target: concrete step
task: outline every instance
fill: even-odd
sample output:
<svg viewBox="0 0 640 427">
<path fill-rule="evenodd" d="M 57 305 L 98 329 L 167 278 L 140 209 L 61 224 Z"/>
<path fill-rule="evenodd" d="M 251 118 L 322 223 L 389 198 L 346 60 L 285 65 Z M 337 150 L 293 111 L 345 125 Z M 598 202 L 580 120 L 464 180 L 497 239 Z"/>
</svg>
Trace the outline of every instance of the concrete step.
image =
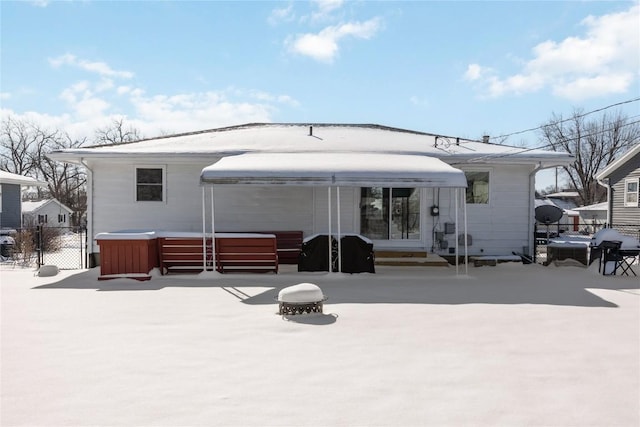
<svg viewBox="0 0 640 427">
<path fill-rule="evenodd" d="M 450 265 L 445 259 L 435 254 L 429 254 L 424 251 L 375 251 L 375 265 L 394 266 L 410 266 L 433 267 L 445 267 Z"/>
<path fill-rule="evenodd" d="M 421 250 L 403 250 L 399 251 L 385 250 L 376 250 L 375 253 L 376 258 L 424 258 L 428 257 L 428 252 Z"/>
</svg>

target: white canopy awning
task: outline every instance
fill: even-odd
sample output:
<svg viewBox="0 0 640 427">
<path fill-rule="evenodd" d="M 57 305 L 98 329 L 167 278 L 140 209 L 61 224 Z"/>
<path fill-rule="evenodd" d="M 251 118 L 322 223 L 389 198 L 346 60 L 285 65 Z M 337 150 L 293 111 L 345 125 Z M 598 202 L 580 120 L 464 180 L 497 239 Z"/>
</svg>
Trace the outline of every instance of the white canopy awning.
<svg viewBox="0 0 640 427">
<path fill-rule="evenodd" d="M 271 153 L 248 153 L 225 157 L 216 163 L 204 168 L 201 174 L 201 184 L 305 185 L 310 186 L 362 186 L 466 188 L 468 183 L 463 172 L 434 157 L 419 155 L 401 154 L 338 152 L 325 152 Z"/>
</svg>

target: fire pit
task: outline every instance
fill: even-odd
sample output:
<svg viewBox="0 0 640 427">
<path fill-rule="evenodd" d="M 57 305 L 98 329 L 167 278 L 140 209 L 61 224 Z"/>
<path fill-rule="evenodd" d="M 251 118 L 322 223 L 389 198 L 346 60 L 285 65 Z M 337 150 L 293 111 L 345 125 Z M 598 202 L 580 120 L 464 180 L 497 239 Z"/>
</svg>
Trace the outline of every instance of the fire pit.
<svg viewBox="0 0 640 427">
<path fill-rule="evenodd" d="M 299 284 L 284 288 L 278 293 L 279 311 L 279 315 L 293 315 L 309 313 L 323 313 L 323 302 L 327 299 L 323 294 L 321 290 L 317 285 L 309 283 L 301 283 Z"/>
</svg>

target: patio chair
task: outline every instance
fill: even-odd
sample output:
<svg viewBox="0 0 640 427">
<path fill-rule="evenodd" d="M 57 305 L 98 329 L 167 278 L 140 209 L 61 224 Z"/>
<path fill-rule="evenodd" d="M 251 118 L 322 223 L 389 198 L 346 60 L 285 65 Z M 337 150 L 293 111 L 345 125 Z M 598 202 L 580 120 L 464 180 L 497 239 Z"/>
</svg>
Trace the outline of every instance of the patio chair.
<svg viewBox="0 0 640 427">
<path fill-rule="evenodd" d="M 638 257 L 640 256 L 640 249 L 620 249 L 619 252 L 621 259 L 619 262 L 619 266 L 621 271 L 621 275 L 625 275 L 629 276 L 629 273 L 633 274 L 633 276 L 638 276 L 633 269 L 633 265 Z"/>
<path fill-rule="evenodd" d="M 636 274 L 631 267 L 633 262 L 640 252 L 640 250 L 624 250 L 620 248 L 622 241 L 605 241 L 607 240 L 601 242 L 599 246 L 601 253 L 599 268 L 603 275 L 616 275 L 619 270 L 621 275 L 630 275 L 629 271 L 635 276 Z"/>
</svg>

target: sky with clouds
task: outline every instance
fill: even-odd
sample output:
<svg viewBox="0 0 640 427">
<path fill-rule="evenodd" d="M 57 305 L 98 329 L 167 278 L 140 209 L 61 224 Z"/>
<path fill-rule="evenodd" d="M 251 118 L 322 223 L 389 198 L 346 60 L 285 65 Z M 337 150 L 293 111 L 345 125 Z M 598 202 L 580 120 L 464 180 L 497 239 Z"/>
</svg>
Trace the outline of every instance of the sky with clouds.
<svg viewBox="0 0 640 427">
<path fill-rule="evenodd" d="M 93 137 L 95 129 L 121 118 L 141 131 L 144 137 L 254 122 L 306 122 L 373 123 L 465 138 L 507 134 L 539 126 L 554 114 L 570 115 L 575 107 L 588 111 L 640 97 L 640 6 L 638 1 L 528 1 L 313 1 L 253 2 L 183 1 L 43 1 L 1 2 L 1 41 L 0 114 L 28 120 L 65 131 L 75 137 Z M 518 135 L 506 143 L 537 145 L 537 134 L 533 132 Z M 616 107 L 630 117 L 640 117 L 640 101 Z"/>
</svg>

